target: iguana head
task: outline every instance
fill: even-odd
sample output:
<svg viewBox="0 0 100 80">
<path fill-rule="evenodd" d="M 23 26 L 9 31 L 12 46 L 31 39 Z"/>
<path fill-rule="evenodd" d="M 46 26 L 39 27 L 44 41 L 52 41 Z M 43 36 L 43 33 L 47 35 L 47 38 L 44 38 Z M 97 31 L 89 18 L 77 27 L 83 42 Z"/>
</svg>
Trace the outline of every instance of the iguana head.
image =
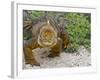
<svg viewBox="0 0 100 80">
<path fill-rule="evenodd" d="M 57 33 L 52 26 L 52 24 L 51 26 L 48 20 L 47 24 L 43 25 L 40 30 L 40 32 L 38 36 L 38 42 L 40 46 L 45 47 L 50 47 L 54 46 L 57 42 Z"/>
</svg>

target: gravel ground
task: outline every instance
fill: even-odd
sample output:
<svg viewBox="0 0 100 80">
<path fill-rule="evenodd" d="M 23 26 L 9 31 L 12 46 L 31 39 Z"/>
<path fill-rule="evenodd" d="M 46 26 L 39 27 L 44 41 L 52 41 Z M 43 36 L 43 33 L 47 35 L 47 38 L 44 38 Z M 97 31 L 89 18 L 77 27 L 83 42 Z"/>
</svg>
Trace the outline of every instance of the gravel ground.
<svg viewBox="0 0 100 80">
<path fill-rule="evenodd" d="M 40 66 L 32 66 L 28 64 L 25 64 L 23 65 L 24 69 L 32 69 L 47 68 L 55 68 L 62 67 L 60 68 L 65 67 L 69 67 L 84 66 L 90 66 L 91 64 L 91 56 L 89 52 L 82 46 L 81 46 L 77 53 L 68 53 L 62 52 L 59 57 L 51 58 L 45 57 L 49 54 L 50 54 L 48 50 L 48 48 L 41 48 L 43 49 L 38 48 L 32 51 L 35 53 L 36 59 L 40 64 Z"/>
</svg>

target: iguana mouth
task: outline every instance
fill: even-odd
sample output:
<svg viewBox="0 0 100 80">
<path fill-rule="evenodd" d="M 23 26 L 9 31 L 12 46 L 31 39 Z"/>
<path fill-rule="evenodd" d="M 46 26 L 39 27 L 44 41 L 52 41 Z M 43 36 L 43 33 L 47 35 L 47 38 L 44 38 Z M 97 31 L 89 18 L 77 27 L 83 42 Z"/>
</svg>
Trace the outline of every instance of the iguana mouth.
<svg viewBox="0 0 100 80">
<path fill-rule="evenodd" d="M 46 47 L 50 47 L 56 44 L 57 43 L 57 39 L 56 38 L 51 40 L 44 40 L 40 38 L 38 38 L 38 44 L 40 44 L 40 46 Z"/>
</svg>

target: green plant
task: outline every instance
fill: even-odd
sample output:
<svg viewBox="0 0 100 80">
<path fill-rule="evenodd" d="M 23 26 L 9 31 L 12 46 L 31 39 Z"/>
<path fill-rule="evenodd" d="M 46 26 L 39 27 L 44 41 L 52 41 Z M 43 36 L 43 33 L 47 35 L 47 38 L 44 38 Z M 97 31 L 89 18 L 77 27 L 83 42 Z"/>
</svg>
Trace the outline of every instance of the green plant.
<svg viewBox="0 0 100 80">
<path fill-rule="evenodd" d="M 90 20 L 90 14 L 82 13 L 75 13 L 69 12 L 71 13 L 66 13 L 66 17 L 68 21 L 68 23 L 65 28 L 68 32 L 69 34 L 70 42 L 70 46 L 71 44 L 70 50 L 67 50 L 69 49 L 65 50 L 68 51 L 73 50 L 71 51 L 76 51 L 81 45 L 90 50 L 91 42 L 90 38 L 91 40 L 91 30 L 90 25 L 91 27 Z"/>
</svg>

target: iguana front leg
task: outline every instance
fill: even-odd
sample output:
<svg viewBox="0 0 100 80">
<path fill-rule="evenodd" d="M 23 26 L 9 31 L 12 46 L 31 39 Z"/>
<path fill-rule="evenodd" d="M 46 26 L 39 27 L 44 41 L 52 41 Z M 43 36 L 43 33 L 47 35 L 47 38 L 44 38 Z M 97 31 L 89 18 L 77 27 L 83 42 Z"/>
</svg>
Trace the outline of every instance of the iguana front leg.
<svg viewBox="0 0 100 80">
<path fill-rule="evenodd" d="M 31 51 L 34 49 L 38 47 L 39 47 L 38 43 L 35 42 L 37 41 L 31 40 L 23 46 L 24 53 L 25 59 L 25 63 L 28 64 L 39 66 L 40 65 L 36 60 L 33 52 Z"/>
<path fill-rule="evenodd" d="M 59 56 L 62 50 L 62 41 L 59 37 L 58 40 L 56 44 L 56 46 L 55 44 L 52 48 L 51 46 L 51 51 L 50 52 L 52 53 L 47 56 L 49 57 L 54 57 Z"/>
</svg>

